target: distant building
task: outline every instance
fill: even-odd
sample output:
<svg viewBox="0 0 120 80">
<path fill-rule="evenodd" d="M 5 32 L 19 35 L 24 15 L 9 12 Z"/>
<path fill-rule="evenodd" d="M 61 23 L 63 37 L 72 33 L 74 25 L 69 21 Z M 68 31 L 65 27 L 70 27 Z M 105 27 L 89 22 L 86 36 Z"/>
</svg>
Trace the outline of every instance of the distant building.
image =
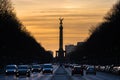
<svg viewBox="0 0 120 80">
<path fill-rule="evenodd" d="M 71 45 L 65 45 L 65 47 L 66 55 L 67 55 L 72 52 L 75 51 L 75 48 L 76 50 L 77 46 L 81 46 L 85 43 L 83 42 L 77 42 L 77 45 L 69 44 Z"/>
<path fill-rule="evenodd" d="M 75 45 L 66 45 L 65 47 L 66 55 L 74 51 L 75 51 L 76 47 Z"/>
</svg>

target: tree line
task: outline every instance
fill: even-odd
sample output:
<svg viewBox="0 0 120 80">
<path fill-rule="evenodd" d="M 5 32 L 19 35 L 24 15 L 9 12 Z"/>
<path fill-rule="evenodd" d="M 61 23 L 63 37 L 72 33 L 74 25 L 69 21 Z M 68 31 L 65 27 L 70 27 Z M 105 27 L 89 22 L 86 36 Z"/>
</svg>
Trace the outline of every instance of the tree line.
<svg viewBox="0 0 120 80">
<path fill-rule="evenodd" d="M 107 14 L 104 18 L 104 21 L 94 28 L 93 28 L 89 31 L 91 31 L 90 37 L 86 40 L 82 46 L 77 46 L 77 49 L 69 55 L 70 57 L 71 62 L 75 62 L 83 64 L 87 63 L 88 64 L 103 64 L 101 65 L 109 64 L 113 64 L 117 65 L 120 64 L 120 2 L 119 0 Z"/>
<path fill-rule="evenodd" d="M 14 7 L 13 9 L 12 4 L 10 0 L 0 0 L 0 63 L 4 64 L 13 63 L 26 63 L 37 62 L 42 63 L 49 62 L 51 61 L 53 57 L 51 53 L 50 52 L 45 50 L 35 39 L 30 33 L 30 32 L 27 31 L 25 27 L 17 17 L 14 11 Z"/>
</svg>

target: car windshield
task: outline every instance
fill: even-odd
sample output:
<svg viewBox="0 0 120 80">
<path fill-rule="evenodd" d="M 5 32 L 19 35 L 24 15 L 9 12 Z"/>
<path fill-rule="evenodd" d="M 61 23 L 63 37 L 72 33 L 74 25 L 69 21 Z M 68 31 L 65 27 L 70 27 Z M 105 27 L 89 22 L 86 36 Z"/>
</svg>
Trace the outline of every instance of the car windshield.
<svg viewBox="0 0 120 80">
<path fill-rule="evenodd" d="M 40 68 L 40 66 L 32 66 L 32 68 Z"/>
<path fill-rule="evenodd" d="M 52 68 L 52 65 L 44 65 L 44 68 Z"/>
<path fill-rule="evenodd" d="M 73 69 L 77 70 L 81 70 L 81 67 L 76 67 Z"/>
<path fill-rule="evenodd" d="M 18 69 L 27 69 L 29 68 L 25 66 L 22 66 L 18 67 Z"/>
<path fill-rule="evenodd" d="M 7 66 L 6 69 L 16 69 L 16 67 L 14 66 Z"/>
</svg>

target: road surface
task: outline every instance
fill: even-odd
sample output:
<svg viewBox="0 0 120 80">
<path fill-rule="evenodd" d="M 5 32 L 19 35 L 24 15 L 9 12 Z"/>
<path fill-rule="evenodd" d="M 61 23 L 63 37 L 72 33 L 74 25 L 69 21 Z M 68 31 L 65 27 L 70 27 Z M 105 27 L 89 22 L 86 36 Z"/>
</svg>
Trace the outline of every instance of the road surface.
<svg viewBox="0 0 120 80">
<path fill-rule="evenodd" d="M 120 75 L 111 74 L 109 73 L 99 72 L 98 71 L 96 75 L 86 75 L 84 70 L 84 76 L 78 75 L 73 75 L 72 77 L 71 73 L 71 69 L 70 68 L 66 68 L 57 66 L 54 66 L 53 69 L 53 71 L 54 69 L 53 74 L 42 74 L 42 72 L 40 73 L 31 73 L 31 77 L 21 76 L 18 78 L 14 77 L 16 76 L 9 75 L 11 76 L 6 76 L 2 74 L 0 76 L 0 80 L 120 80 Z"/>
</svg>

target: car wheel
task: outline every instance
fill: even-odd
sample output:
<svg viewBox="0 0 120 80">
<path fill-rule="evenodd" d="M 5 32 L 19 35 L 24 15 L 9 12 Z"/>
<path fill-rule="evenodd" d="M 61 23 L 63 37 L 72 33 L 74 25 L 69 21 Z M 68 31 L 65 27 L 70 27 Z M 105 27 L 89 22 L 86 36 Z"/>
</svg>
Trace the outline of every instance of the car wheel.
<svg viewBox="0 0 120 80">
<path fill-rule="evenodd" d="M 84 76 L 83 72 L 81 75 Z"/>
<path fill-rule="evenodd" d="M 74 75 L 74 73 L 71 74 Z"/>
<path fill-rule="evenodd" d="M 118 73 L 120 76 L 120 71 Z"/>
<path fill-rule="evenodd" d="M 30 77 L 30 74 L 28 74 L 27 77 Z"/>
<path fill-rule="evenodd" d="M 5 74 L 8 75 L 8 73 Z"/>
<path fill-rule="evenodd" d="M 19 77 L 19 75 L 16 75 L 16 77 Z"/>
<path fill-rule="evenodd" d="M 93 74 L 96 75 L 96 73 Z"/>
</svg>

